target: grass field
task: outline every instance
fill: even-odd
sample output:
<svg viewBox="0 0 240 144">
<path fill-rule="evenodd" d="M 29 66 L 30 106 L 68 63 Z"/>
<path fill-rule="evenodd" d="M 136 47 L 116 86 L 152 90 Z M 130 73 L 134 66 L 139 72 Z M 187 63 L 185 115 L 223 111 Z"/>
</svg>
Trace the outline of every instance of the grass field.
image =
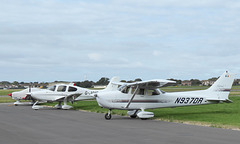
<svg viewBox="0 0 240 144">
<path fill-rule="evenodd" d="M 17 91 L 23 90 L 21 89 L 7 89 L 5 90 L 1 89 L 0 91 L 0 95 L 3 95 L 1 96 L 5 95 L 4 96 L 7 95 L 10 93 Z"/>
<path fill-rule="evenodd" d="M 227 103 L 207 105 L 193 106 L 186 107 L 168 108 L 162 108 L 151 110 L 146 110 L 149 111 L 154 112 L 155 116 L 153 119 L 158 119 L 173 122 L 189 123 L 193 124 L 204 125 L 215 127 L 228 128 L 235 128 L 240 129 L 240 86 L 234 86 L 230 94 L 230 98 L 234 103 Z M 91 100 L 89 101 L 82 101 L 74 102 L 74 104 L 68 104 L 73 106 L 75 110 L 84 110 L 92 112 L 105 113 L 109 110 L 102 108 L 100 108 L 95 100 Z M 182 91 L 198 90 L 205 89 L 208 87 L 167 87 L 161 89 L 167 92 Z M 127 110 L 113 110 L 113 114 L 121 115 L 126 116 Z M 9 97 L 0 97 L 0 102 L 9 102 L 14 101 Z M 0 90 L 0 95 L 2 95 L 1 93 L 6 90 Z M 49 105 L 54 105 L 57 103 L 50 103 Z M 9 93 L 9 91 L 5 93 Z"/>
<path fill-rule="evenodd" d="M 15 102 L 15 100 L 14 100 L 10 97 L 0 97 L 0 103 L 6 103 Z"/>
</svg>

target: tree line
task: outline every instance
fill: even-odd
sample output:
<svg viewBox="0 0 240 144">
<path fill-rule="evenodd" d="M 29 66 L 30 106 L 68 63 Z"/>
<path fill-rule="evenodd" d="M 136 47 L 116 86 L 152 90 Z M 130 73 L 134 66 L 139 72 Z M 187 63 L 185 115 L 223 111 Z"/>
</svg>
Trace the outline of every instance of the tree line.
<svg viewBox="0 0 240 144">
<path fill-rule="evenodd" d="M 19 82 L 15 81 L 11 83 L 12 82 L 5 81 L 1 81 L 0 84 L 0 88 L 4 88 L 5 87 L 9 88 L 8 86 L 15 86 L 10 88 L 21 88 L 21 89 L 25 87 L 26 86 L 38 87 L 42 86 L 43 88 L 47 88 L 47 87 L 49 83 L 47 82 L 29 82 L 27 83 L 23 82 Z M 96 85 L 108 85 L 108 84 L 110 81 L 110 79 L 106 77 L 103 77 L 96 82 L 91 81 L 87 80 L 83 81 L 78 81 L 74 82 L 76 85 L 84 88 L 93 88 L 95 84 Z M 176 81 L 176 83 L 170 83 L 164 86 L 175 86 L 180 85 L 182 84 L 182 80 L 175 79 L 171 78 L 172 79 L 167 79 L 169 80 Z M 200 80 L 196 79 L 192 79 L 188 81 L 190 81 L 192 86 L 198 86 L 202 84 L 202 82 Z M 142 80 L 141 78 L 136 78 L 135 80 L 131 80 L 125 81 L 127 80 L 121 80 L 121 82 L 125 82 L 130 83 L 139 81 L 143 81 Z M 219 78 L 216 77 L 214 77 L 207 80 L 213 81 L 215 81 Z M 63 82 L 64 83 L 68 83 L 65 81 L 54 81 L 55 83 L 59 83 Z M 239 85 L 239 84 L 236 80 L 233 85 Z"/>
</svg>

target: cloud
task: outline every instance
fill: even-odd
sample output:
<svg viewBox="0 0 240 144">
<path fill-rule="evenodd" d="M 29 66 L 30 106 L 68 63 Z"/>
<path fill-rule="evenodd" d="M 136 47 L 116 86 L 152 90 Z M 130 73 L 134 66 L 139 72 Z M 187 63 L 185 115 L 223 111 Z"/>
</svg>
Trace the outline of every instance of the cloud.
<svg viewBox="0 0 240 144">
<path fill-rule="evenodd" d="M 38 81 L 45 80 L 50 81 L 58 78 L 74 80 L 86 74 L 92 75 L 92 79 L 98 80 L 103 75 L 109 77 L 117 74 L 124 77 L 143 77 L 147 79 L 158 77 L 159 78 L 169 78 L 172 74 L 181 78 L 202 77 L 203 73 L 217 74 L 221 71 L 226 69 L 238 71 L 236 59 L 240 58 L 239 52 L 240 13 L 238 10 L 240 6 L 240 2 L 232 0 L 227 1 L 223 0 L 211 0 L 195 1 L 185 0 L 181 1 L 177 0 L 149 1 L 144 0 L 136 1 L 117 0 L 111 1 L 62 1 L 56 0 L 50 1 L 20 0 L 14 0 L 10 3 L 5 0 L 0 1 L 0 23 L 1 27 L 0 32 L 0 64 L 1 68 L 0 79 L 6 79 L 13 80 L 17 79 Z M 23 75 L 18 77 L 14 74 L 16 70 Z"/>
<path fill-rule="evenodd" d="M 162 53 L 160 51 L 156 50 L 154 50 L 152 54 L 154 55 L 152 56 L 158 56 Z"/>
<path fill-rule="evenodd" d="M 90 53 L 89 55 L 88 53 L 88 57 L 90 60 L 97 61 L 101 61 L 102 56 L 100 54 L 96 53 Z"/>
</svg>

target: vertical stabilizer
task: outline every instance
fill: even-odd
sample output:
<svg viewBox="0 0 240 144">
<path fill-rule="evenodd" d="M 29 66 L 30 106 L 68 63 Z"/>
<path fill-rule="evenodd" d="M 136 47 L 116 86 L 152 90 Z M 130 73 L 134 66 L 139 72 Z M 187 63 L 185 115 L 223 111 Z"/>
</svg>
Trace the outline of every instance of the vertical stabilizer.
<svg viewBox="0 0 240 144">
<path fill-rule="evenodd" d="M 222 74 L 214 84 L 209 88 L 207 90 L 212 96 L 213 94 L 215 98 L 223 100 L 227 100 L 231 89 L 232 87 L 233 81 L 234 83 L 235 74 L 228 73 L 228 71 L 226 71 L 226 72 Z"/>
<path fill-rule="evenodd" d="M 108 91 L 117 90 L 118 89 L 118 85 L 113 84 L 113 82 L 119 82 L 120 80 L 120 78 L 115 76 L 115 77 L 112 78 L 107 86 L 104 90 L 104 91 Z"/>
</svg>

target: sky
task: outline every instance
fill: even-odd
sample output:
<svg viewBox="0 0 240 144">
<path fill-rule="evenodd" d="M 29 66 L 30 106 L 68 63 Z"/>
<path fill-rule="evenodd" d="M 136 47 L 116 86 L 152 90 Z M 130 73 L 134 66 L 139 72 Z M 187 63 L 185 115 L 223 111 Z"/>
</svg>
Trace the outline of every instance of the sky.
<svg viewBox="0 0 240 144">
<path fill-rule="evenodd" d="M 202 80 L 219 76 L 226 70 L 233 73 L 240 73 L 240 0 L 234 0 L 129 0 L 46 0 L 0 0 L 0 81 L 22 81 L 27 82 L 32 81 L 45 82 L 49 82 L 57 80 L 72 81 L 78 81 L 89 80 L 96 81 L 103 77 L 107 77 L 120 76 L 121 79 L 128 80 L 133 80 L 140 77 L 142 80 L 157 79 L 165 79 L 172 78 L 184 80 L 194 78 Z"/>
</svg>

